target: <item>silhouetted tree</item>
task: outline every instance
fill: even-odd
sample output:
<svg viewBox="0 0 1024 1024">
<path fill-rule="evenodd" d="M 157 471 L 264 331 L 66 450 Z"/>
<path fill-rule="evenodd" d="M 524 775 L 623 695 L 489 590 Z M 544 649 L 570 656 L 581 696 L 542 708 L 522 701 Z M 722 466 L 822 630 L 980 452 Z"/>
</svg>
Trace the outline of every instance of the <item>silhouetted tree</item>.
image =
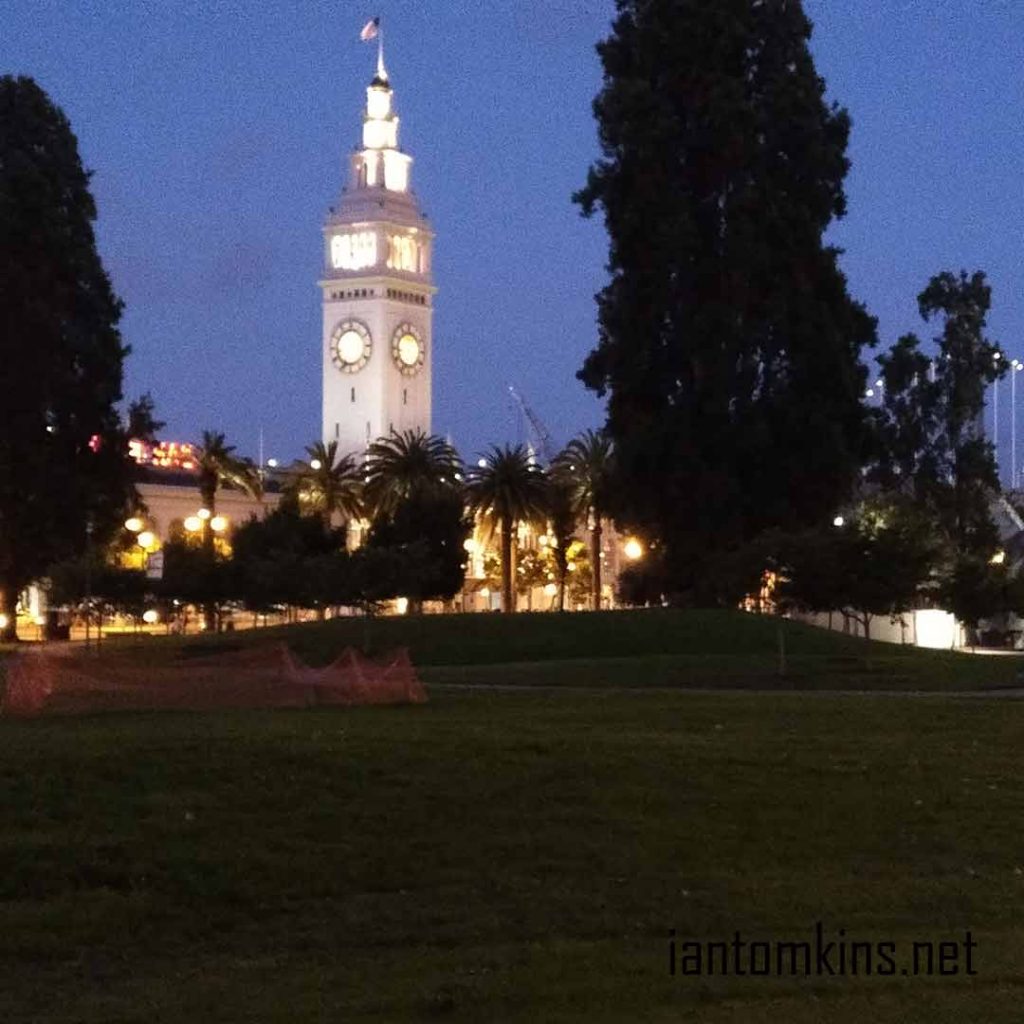
<svg viewBox="0 0 1024 1024">
<path fill-rule="evenodd" d="M 594 104 L 602 153 L 575 199 L 588 217 L 601 209 L 610 238 L 610 281 L 598 296 L 599 340 L 579 374 L 585 385 L 608 399 L 607 431 L 616 450 L 616 519 L 663 543 L 660 554 L 674 591 L 700 603 L 720 601 L 714 560 L 771 527 L 802 528 L 828 521 L 858 479 L 864 432 L 862 346 L 875 343 L 875 321 L 849 296 L 836 249 L 823 239 L 831 223 L 845 213 L 846 149 L 850 125 L 846 111 L 828 104 L 808 46 L 812 29 L 799 0 L 620 0 L 610 36 L 598 46 L 605 79 Z"/>
<path fill-rule="evenodd" d="M 0 346 L 0 401 L 4 425 L 0 435 L 0 609 L 6 616 L 3 639 L 16 639 L 15 609 L 19 592 L 53 563 L 83 553 L 91 540 L 100 546 L 118 526 L 134 494 L 116 403 L 121 399 L 123 359 L 127 352 L 118 329 L 122 311 L 97 252 L 93 226 L 97 211 L 67 117 L 31 78 L 4 76 L 0 78 Z"/>
</svg>

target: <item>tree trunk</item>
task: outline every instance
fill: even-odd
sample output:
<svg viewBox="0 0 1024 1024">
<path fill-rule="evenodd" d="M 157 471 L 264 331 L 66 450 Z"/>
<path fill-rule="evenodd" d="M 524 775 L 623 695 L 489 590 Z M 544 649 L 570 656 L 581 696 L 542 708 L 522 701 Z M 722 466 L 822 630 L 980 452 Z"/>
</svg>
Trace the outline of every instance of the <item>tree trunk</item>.
<svg viewBox="0 0 1024 1024">
<path fill-rule="evenodd" d="M 501 552 L 502 574 L 502 609 L 504 613 L 514 612 L 515 608 L 514 597 L 514 568 L 512 564 L 513 536 L 513 525 L 511 520 L 503 517 L 501 524 Z"/>
<path fill-rule="evenodd" d="M 215 555 L 214 533 L 212 527 L 212 520 L 215 514 L 215 492 L 202 495 L 202 499 L 205 503 L 204 507 L 210 512 L 209 516 L 203 520 L 202 535 L 203 549 L 212 567 Z M 219 632 L 219 627 L 216 602 L 206 602 L 203 607 L 204 632 Z"/>
<path fill-rule="evenodd" d="M 592 608 L 596 611 L 601 609 L 601 561 L 600 557 L 602 544 L 602 525 L 601 518 L 594 511 L 593 515 L 594 525 L 591 531 L 592 592 Z"/>
<path fill-rule="evenodd" d="M 0 588 L 0 610 L 6 617 L 6 623 L 0 633 L 0 639 L 4 642 L 14 642 L 18 640 L 16 615 L 17 601 L 20 589 L 16 585 L 4 583 Z"/>
</svg>

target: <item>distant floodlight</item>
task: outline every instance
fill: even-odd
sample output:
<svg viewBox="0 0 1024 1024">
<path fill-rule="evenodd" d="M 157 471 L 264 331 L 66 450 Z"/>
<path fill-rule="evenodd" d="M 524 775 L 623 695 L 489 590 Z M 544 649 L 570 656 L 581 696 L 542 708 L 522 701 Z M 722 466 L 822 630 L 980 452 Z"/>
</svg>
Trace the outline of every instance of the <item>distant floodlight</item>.
<svg viewBox="0 0 1024 1024">
<path fill-rule="evenodd" d="M 836 515 L 833 520 L 833 526 L 838 528 L 844 526 L 845 520 L 842 515 Z"/>
</svg>

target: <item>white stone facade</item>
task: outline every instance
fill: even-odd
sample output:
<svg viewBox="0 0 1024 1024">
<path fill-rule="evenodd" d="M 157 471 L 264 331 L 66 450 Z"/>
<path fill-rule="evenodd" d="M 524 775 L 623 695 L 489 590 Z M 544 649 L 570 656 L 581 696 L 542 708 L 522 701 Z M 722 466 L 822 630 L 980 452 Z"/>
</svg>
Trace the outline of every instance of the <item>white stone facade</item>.
<svg viewBox="0 0 1024 1024">
<path fill-rule="evenodd" d="M 361 454 L 369 443 L 393 431 L 422 430 L 430 434 L 433 351 L 432 320 L 434 288 L 431 271 L 433 233 L 410 188 L 411 158 L 398 148 L 398 119 L 392 108 L 393 93 L 382 64 L 367 91 L 362 146 L 351 155 L 349 182 L 324 225 L 322 296 L 322 441 L 338 441 L 339 454 Z"/>
</svg>

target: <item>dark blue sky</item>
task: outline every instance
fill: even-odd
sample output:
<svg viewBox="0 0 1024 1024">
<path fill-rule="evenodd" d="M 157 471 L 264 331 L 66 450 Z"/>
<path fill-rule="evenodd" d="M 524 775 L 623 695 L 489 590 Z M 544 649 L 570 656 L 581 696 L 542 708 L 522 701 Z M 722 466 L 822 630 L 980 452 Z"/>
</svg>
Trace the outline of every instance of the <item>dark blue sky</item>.
<svg viewBox="0 0 1024 1024">
<path fill-rule="evenodd" d="M 101 252 L 127 310 L 122 329 L 133 350 L 127 365 L 126 395 L 151 390 L 169 437 L 189 440 L 205 428 L 223 429 L 240 450 L 255 455 L 261 425 L 267 456 L 295 457 L 320 429 L 319 272 L 322 217 L 341 187 L 345 157 L 358 140 L 364 88 L 373 72 L 374 46 L 357 41 L 364 20 L 380 11 L 404 148 L 414 156 L 413 183 L 436 229 L 435 429 L 451 436 L 467 458 L 489 442 L 523 438 L 505 386 L 513 382 L 560 441 L 602 419 L 602 407 L 573 377 L 595 337 L 593 293 L 602 285 L 606 243 L 601 222 L 581 220 L 570 201 L 597 149 L 590 104 L 601 80 L 593 44 L 608 31 L 612 0 L 519 0 L 515 3 L 392 0 L 370 7 L 343 2 L 243 3 L 4 0 L 0 71 L 33 75 L 68 114 L 95 179 Z M 1024 212 L 1024 13 L 1016 0 L 966 4 L 868 0 L 846 5 L 809 0 L 818 70 L 853 118 L 848 217 L 834 232 L 853 291 L 879 318 L 882 343 L 919 326 L 915 297 L 933 272 L 985 268 L 995 292 L 990 334 L 1012 355 L 1023 356 L 1024 306 L 1020 286 Z M 1009 388 L 1003 385 L 1003 434 L 1009 436 Z"/>
</svg>

